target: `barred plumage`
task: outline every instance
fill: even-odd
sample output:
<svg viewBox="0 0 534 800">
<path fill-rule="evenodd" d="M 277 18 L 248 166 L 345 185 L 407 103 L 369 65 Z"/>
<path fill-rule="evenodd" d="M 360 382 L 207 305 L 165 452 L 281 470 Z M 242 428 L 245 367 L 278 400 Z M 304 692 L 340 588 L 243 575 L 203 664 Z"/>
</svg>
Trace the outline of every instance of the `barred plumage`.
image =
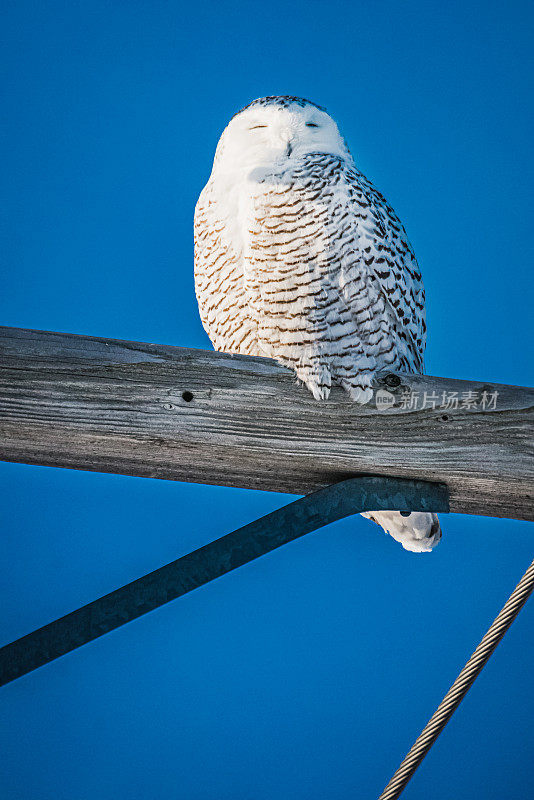
<svg viewBox="0 0 534 800">
<path fill-rule="evenodd" d="M 320 106 L 296 97 L 266 97 L 252 102 L 233 117 L 219 140 L 211 176 L 198 201 L 195 214 L 195 282 L 202 323 L 217 350 L 270 357 L 293 369 L 317 399 L 326 399 L 334 382 L 343 387 L 355 402 L 367 403 L 372 395 L 371 382 L 374 372 L 387 367 L 422 372 L 425 342 L 424 289 L 415 256 L 402 225 L 391 206 L 358 169 L 333 119 Z M 410 549 L 427 550 L 440 538 L 434 515 L 413 515 L 421 524 L 408 535 L 409 519 L 388 518 L 388 531 Z M 384 524 L 378 511 L 369 516 Z"/>
</svg>

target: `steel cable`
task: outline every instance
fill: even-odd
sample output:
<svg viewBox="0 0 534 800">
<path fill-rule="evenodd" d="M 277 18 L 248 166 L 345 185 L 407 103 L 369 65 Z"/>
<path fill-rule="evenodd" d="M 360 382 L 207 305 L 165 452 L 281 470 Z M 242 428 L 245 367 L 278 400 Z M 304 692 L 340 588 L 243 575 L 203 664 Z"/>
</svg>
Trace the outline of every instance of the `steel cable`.
<svg viewBox="0 0 534 800">
<path fill-rule="evenodd" d="M 417 769 L 475 680 L 534 589 L 534 561 L 533 561 L 472 655 L 452 685 L 437 709 L 380 796 L 377 800 L 397 800 Z"/>
</svg>

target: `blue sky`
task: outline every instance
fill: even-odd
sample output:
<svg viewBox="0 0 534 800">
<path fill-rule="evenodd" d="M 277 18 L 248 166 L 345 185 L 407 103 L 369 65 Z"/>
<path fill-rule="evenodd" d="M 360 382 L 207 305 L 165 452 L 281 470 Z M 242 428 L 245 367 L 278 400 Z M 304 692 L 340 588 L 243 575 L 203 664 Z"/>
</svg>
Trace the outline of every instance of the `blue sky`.
<svg viewBox="0 0 534 800">
<path fill-rule="evenodd" d="M 7 123 L 4 136 L 1 320 L 2 324 L 209 348 L 198 317 L 193 284 L 192 216 L 196 199 L 209 174 L 216 141 L 230 116 L 253 97 L 295 93 L 327 106 L 348 140 L 358 165 L 387 196 L 404 222 L 423 271 L 428 297 L 428 371 L 435 374 L 520 384 L 532 383 L 531 330 L 532 202 L 532 6 L 523 2 L 272 2 L 268 4 L 141 2 L 31 3 L 5 3 L 0 47 Z M 414 556 L 360 518 L 342 521 L 249 565 L 2 689 L 0 791 L 4 800 L 104 800 L 153 798 L 259 800 L 335 800 L 376 797 L 534 555 L 534 540 L 528 523 L 454 515 L 443 519 L 444 539 L 432 556 Z M 289 496 L 0 463 L 2 547 L 0 641 L 7 642 L 291 500 Z M 523 612 L 403 796 L 408 800 L 526 796 L 534 780 L 532 652 L 533 602 Z"/>
</svg>

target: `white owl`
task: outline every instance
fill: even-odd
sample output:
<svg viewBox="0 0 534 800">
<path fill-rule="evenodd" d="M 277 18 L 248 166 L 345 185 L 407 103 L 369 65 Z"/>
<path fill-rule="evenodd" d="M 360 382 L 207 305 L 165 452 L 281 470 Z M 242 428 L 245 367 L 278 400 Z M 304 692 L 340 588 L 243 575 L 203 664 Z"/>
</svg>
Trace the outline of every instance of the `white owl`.
<svg viewBox="0 0 534 800">
<path fill-rule="evenodd" d="M 371 381 L 375 372 L 387 368 L 422 373 L 425 342 L 425 297 L 420 271 L 403 227 L 390 205 L 358 169 L 334 121 L 321 106 L 297 97 L 276 96 L 257 99 L 233 116 L 219 140 L 210 179 L 201 194 L 195 210 L 195 285 L 202 323 L 216 350 L 269 357 L 292 369 L 318 401 L 326 399 L 334 382 L 344 388 L 355 402 L 366 403 L 372 396 Z M 407 549 L 419 552 L 431 550 L 442 536 L 436 514 L 377 511 L 363 515 L 375 520 Z"/>
</svg>

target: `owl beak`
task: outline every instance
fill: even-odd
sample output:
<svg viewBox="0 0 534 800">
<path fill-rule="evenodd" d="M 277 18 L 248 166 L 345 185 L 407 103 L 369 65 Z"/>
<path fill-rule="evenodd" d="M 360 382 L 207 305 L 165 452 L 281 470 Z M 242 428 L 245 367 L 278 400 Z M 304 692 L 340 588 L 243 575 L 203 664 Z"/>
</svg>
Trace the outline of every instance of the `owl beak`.
<svg viewBox="0 0 534 800">
<path fill-rule="evenodd" d="M 280 137 L 282 142 L 285 146 L 285 151 L 284 155 L 287 157 L 291 156 L 293 149 L 293 145 L 294 137 L 293 130 L 285 129 L 280 132 Z"/>
</svg>

